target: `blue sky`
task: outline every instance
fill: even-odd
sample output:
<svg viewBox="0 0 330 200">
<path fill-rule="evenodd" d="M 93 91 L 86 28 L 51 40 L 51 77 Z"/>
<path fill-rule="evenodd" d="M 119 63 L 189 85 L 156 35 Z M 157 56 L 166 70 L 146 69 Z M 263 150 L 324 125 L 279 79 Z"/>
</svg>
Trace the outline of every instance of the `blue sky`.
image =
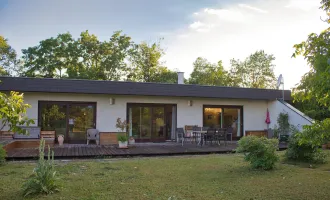
<svg viewBox="0 0 330 200">
<path fill-rule="evenodd" d="M 9 39 L 9 43 L 20 53 L 21 49 L 37 45 L 39 41 L 68 31 L 76 38 L 82 31 L 87 30 L 96 35 L 102 40 L 108 39 L 114 31 L 120 30 L 132 37 L 135 42 L 145 41 L 152 42 L 163 36 L 163 47 L 167 52 L 163 59 L 169 68 L 183 70 L 187 77 L 192 70 L 192 63 L 198 56 L 202 56 L 214 62 L 222 59 L 224 64 L 228 69 L 230 58 L 236 58 L 242 59 L 257 50 L 262 49 L 276 57 L 276 66 L 275 71 L 276 75 L 283 74 L 288 89 L 295 85 L 303 74 L 308 71 L 308 66 L 302 58 L 292 59 L 293 45 L 305 39 L 310 32 L 319 32 L 326 28 L 326 24 L 320 21 L 320 17 L 323 13 L 318 9 L 320 0 L 165 0 L 95 0 L 91 1 L 83 0 L 0 0 L 0 34 Z"/>
</svg>

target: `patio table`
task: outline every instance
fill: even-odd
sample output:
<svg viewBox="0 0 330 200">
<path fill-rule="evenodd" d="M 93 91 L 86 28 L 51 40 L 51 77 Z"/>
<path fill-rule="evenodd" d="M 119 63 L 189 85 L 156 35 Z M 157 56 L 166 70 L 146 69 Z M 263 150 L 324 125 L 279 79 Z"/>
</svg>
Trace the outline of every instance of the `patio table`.
<svg viewBox="0 0 330 200">
<path fill-rule="evenodd" d="M 201 130 L 197 131 L 192 131 L 193 136 L 195 133 L 196 138 L 197 138 L 199 139 L 197 145 L 203 146 L 204 140 L 204 135 L 208 132 L 205 130 Z M 218 130 L 214 131 L 217 133 L 218 133 Z M 226 132 L 226 138 L 228 134 Z M 219 145 L 220 145 L 219 141 L 218 144 Z"/>
</svg>

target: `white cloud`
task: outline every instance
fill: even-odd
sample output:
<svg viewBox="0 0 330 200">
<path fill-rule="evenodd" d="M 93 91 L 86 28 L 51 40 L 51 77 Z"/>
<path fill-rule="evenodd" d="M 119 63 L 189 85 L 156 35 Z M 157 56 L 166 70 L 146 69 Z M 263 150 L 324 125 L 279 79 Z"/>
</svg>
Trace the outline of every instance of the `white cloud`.
<svg viewBox="0 0 330 200">
<path fill-rule="evenodd" d="M 266 10 L 265 10 L 255 7 L 245 4 L 239 4 L 239 8 L 240 7 L 252 10 L 260 13 L 264 13 L 264 14 L 269 12 Z"/>
<path fill-rule="evenodd" d="M 313 9 L 321 7 L 320 6 L 320 0 L 313 0 L 315 1 L 309 0 L 290 0 L 288 4 L 284 7 L 288 8 L 299 9 L 305 11 L 309 11 Z"/>
<path fill-rule="evenodd" d="M 309 70 L 305 60 L 301 57 L 295 59 L 291 57 L 294 50 L 293 45 L 306 39 L 309 33 L 318 32 L 327 28 L 327 24 L 320 20 L 320 16 L 323 15 L 323 11 L 318 9 L 319 5 L 315 5 L 315 0 L 293 0 L 289 2 L 286 0 L 250 0 L 248 9 L 247 4 L 233 4 L 222 7 L 210 7 L 194 11 L 199 15 L 191 13 L 194 22 L 181 28 L 180 30 L 172 31 L 176 37 L 165 37 L 166 41 L 166 54 L 164 59 L 170 68 L 177 68 L 182 71 L 186 72 L 186 78 L 192 71 L 192 64 L 199 55 L 206 58 L 213 63 L 222 60 L 227 69 L 231 58 L 243 59 L 256 50 L 264 49 L 267 53 L 272 54 L 276 57 L 276 66 L 275 71 L 276 75 L 283 74 L 286 88 L 290 88 L 300 81 L 302 75 Z M 294 3 L 304 1 L 304 6 L 298 6 Z M 268 11 L 267 14 L 259 11 Z"/>
<path fill-rule="evenodd" d="M 201 21 L 197 21 L 191 24 L 190 25 L 189 27 L 193 29 L 197 29 L 205 25 L 206 24 L 199 22 Z"/>
</svg>

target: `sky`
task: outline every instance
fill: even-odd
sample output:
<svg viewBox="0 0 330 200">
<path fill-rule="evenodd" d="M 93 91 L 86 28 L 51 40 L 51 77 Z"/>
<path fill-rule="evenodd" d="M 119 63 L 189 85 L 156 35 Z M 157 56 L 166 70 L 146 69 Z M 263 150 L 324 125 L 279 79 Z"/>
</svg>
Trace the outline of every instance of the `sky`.
<svg viewBox="0 0 330 200">
<path fill-rule="evenodd" d="M 70 32 L 74 37 L 78 37 L 81 32 L 86 30 L 98 36 L 100 40 L 108 40 L 113 32 L 119 30 L 132 37 L 133 41 L 137 43 L 144 41 L 151 43 L 163 37 L 162 46 L 166 53 L 162 59 L 169 68 L 185 72 L 185 78 L 194 70 L 192 64 L 197 57 L 203 57 L 214 63 L 222 60 L 225 68 L 229 69 L 230 59 L 234 58 L 243 60 L 248 56 L 258 50 L 263 50 L 267 53 L 275 56 L 275 75 L 283 74 L 286 89 L 290 89 L 295 86 L 309 69 L 308 65 L 302 57 L 296 58 L 291 58 L 294 51 L 293 45 L 304 41 L 311 32 L 318 33 L 327 28 L 327 24 L 321 21 L 320 17 L 324 18 L 324 12 L 319 9 L 321 0 L 165 0 L 47 0 L 0 0 L 0 34 L 9 40 L 9 44 L 21 55 L 21 50 L 29 47 L 38 45 L 39 41 L 50 37 L 54 37 L 60 33 Z"/>
</svg>

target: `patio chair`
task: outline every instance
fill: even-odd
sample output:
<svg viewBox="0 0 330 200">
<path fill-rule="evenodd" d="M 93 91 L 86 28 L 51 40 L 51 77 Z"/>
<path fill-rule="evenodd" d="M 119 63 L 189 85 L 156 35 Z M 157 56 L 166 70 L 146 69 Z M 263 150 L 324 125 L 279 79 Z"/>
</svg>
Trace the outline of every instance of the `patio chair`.
<svg viewBox="0 0 330 200">
<path fill-rule="evenodd" d="M 189 137 L 187 136 L 186 135 L 184 131 L 184 128 L 177 128 L 176 131 L 177 136 L 178 140 L 178 141 L 182 143 L 182 147 L 183 145 L 185 140 L 187 139 L 191 139 L 190 135 Z"/>
<path fill-rule="evenodd" d="M 207 141 L 211 142 L 212 145 L 215 138 L 216 129 L 214 128 L 210 128 L 207 130 L 207 132 L 204 136 L 205 145 Z"/>
<path fill-rule="evenodd" d="M 195 126 L 193 127 L 192 136 L 192 140 L 196 143 L 197 143 L 197 139 L 200 139 L 201 135 L 201 133 L 200 132 L 202 128 L 197 126 Z"/>
<path fill-rule="evenodd" d="M 227 130 L 223 128 L 219 128 L 217 131 L 216 135 L 216 139 L 219 143 L 220 146 L 221 144 L 221 140 L 224 140 L 225 146 L 227 146 Z"/>
<path fill-rule="evenodd" d="M 89 141 L 91 140 L 95 140 L 96 144 L 99 145 L 99 131 L 96 129 L 88 129 L 87 132 L 87 145 L 89 145 Z"/>
<path fill-rule="evenodd" d="M 232 142 L 233 128 L 232 127 L 228 127 L 226 130 L 227 137 L 230 136 L 230 141 Z M 227 139 L 228 141 L 228 138 Z"/>
</svg>

